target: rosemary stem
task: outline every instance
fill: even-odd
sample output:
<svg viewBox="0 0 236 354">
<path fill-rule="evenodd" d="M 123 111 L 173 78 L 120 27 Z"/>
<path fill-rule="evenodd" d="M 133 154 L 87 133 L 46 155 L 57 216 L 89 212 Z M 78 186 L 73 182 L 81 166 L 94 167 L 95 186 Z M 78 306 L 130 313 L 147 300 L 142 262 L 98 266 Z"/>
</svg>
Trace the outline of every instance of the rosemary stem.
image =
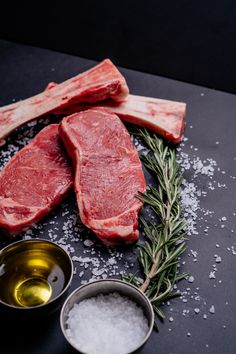
<svg viewBox="0 0 236 354">
<path fill-rule="evenodd" d="M 152 279 L 155 275 L 158 269 L 160 262 L 162 254 L 162 249 L 161 247 L 153 259 L 153 263 L 152 266 L 143 283 L 140 288 L 141 291 L 145 293 L 146 289 L 147 290 L 150 283 Z M 170 217 L 171 207 L 169 203 L 168 202 L 166 209 L 167 209 L 166 214 L 165 222 L 167 227 L 169 226 L 169 221 Z"/>
<path fill-rule="evenodd" d="M 141 286 L 140 289 L 144 294 L 147 289 L 158 268 L 160 263 L 162 253 L 161 249 L 160 249 L 157 254 L 154 260 L 150 271 L 147 275 L 145 280 Z"/>
<path fill-rule="evenodd" d="M 167 226 L 169 227 L 170 216 L 171 210 L 171 206 L 169 202 L 167 205 L 167 209 L 165 221 Z"/>
</svg>

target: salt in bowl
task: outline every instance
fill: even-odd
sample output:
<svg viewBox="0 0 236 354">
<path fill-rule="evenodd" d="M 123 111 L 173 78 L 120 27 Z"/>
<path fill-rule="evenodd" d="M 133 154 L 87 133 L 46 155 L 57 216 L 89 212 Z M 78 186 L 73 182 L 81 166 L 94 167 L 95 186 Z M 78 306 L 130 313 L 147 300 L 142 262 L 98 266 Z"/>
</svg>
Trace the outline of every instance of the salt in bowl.
<svg viewBox="0 0 236 354">
<path fill-rule="evenodd" d="M 154 322 L 154 314 L 152 306 L 147 297 L 136 287 L 124 281 L 113 279 L 101 280 L 91 282 L 76 289 L 68 296 L 61 310 L 60 319 L 61 330 L 68 343 L 76 350 L 80 353 L 93 354 L 93 353 L 126 354 L 133 353 L 144 345 L 147 341 L 152 331 Z"/>
</svg>

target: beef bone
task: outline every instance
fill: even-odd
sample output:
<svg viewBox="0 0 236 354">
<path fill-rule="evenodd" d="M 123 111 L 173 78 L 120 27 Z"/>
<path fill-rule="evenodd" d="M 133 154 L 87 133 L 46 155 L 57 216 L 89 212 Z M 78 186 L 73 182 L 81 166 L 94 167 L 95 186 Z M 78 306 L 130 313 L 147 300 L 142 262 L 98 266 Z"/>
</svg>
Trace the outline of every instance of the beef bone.
<svg viewBox="0 0 236 354">
<path fill-rule="evenodd" d="M 56 110 L 65 108 L 66 107 L 79 102 L 87 102 L 92 103 L 109 98 L 111 98 L 116 101 L 123 101 L 129 91 L 125 79 L 114 65 L 109 59 L 105 59 L 97 65 L 90 69 L 57 85 L 34 96 L 26 99 L 0 108 L 0 145 L 4 144 L 4 140 L 13 130 L 27 122 Z"/>
</svg>

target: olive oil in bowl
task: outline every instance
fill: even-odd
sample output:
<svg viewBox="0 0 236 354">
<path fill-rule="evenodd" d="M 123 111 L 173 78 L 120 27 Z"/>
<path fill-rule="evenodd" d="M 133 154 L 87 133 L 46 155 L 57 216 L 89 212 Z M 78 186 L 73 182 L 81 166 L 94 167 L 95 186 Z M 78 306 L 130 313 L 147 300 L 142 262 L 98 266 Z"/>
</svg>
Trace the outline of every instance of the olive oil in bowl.
<svg viewBox="0 0 236 354">
<path fill-rule="evenodd" d="M 18 241 L 4 248 L 0 253 L 0 302 L 10 307 L 25 308 L 30 308 L 39 307 L 51 302 L 59 297 L 66 290 L 70 283 L 72 278 L 73 270 L 72 262 L 68 254 L 59 246 L 52 242 L 39 239 L 32 239 L 30 240 Z"/>
</svg>

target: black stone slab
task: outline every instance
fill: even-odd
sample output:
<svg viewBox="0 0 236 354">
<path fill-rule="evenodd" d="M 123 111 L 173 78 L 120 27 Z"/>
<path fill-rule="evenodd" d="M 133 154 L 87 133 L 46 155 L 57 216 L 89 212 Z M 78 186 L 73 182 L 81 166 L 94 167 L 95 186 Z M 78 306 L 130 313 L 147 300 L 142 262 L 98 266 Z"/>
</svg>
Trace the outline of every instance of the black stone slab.
<svg viewBox="0 0 236 354">
<path fill-rule="evenodd" d="M 196 166 L 196 161 L 202 161 L 205 166 L 212 166 L 212 176 L 199 173 L 197 177 L 192 167 L 184 173 L 187 183 L 199 190 L 197 216 L 194 230 L 199 234 L 192 234 L 187 241 L 188 248 L 180 261 L 182 271 L 190 273 L 194 281 L 183 280 L 178 287 L 183 293 L 183 298 L 178 298 L 163 306 L 166 319 L 163 323 L 159 323 L 159 333 L 153 332 L 150 339 L 139 354 L 186 354 L 195 353 L 234 354 L 236 345 L 236 326 L 235 322 L 236 306 L 235 294 L 236 286 L 236 227 L 236 144 L 235 140 L 236 124 L 236 96 L 234 95 L 131 70 L 120 68 L 127 80 L 131 93 L 187 102 L 186 140 L 181 148 L 181 154 L 186 153 L 192 165 Z M 60 82 L 91 67 L 96 62 L 51 51 L 12 43 L 0 40 L 0 106 L 28 97 L 41 91 L 51 81 Z M 23 318 L 20 324 L 2 314 L 1 319 L 0 353 L 68 354 L 73 352 L 62 336 L 59 324 L 59 311 L 44 319 L 36 319 L 28 324 Z M 43 221 L 39 236 L 35 228 L 33 235 L 47 238 L 51 229 L 50 221 L 57 219 L 59 227 L 58 235 L 62 234 L 63 219 L 61 205 Z M 123 251 L 123 258 L 119 264 L 120 268 L 125 258 L 135 262 L 135 246 Z M 22 127 L 19 132 L 14 132 L 9 138 L 7 147 L 28 128 Z M 72 193 L 66 202 L 68 210 L 75 212 L 75 201 Z M 76 246 L 74 255 L 83 256 L 83 244 L 79 241 Z M 76 274 L 73 280 L 71 290 L 80 285 L 80 277 Z M 107 258 L 107 251 L 99 244 L 103 256 Z M 215 268 L 215 278 L 210 279 L 209 275 Z M 35 129 L 40 129 L 45 125 L 41 123 Z M 1 247 L 8 242 L 3 238 Z M 197 196 L 195 191 L 193 198 Z"/>
</svg>

